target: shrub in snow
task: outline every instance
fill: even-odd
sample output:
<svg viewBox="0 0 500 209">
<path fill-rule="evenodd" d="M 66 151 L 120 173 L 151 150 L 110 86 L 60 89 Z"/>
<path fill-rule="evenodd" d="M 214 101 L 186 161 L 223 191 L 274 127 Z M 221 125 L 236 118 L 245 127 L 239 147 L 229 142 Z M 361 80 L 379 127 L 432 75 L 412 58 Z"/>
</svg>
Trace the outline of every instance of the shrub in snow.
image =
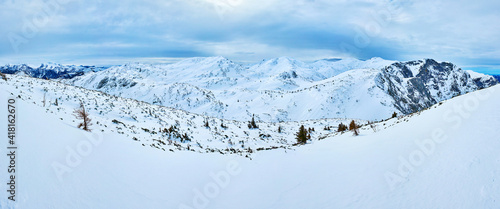
<svg viewBox="0 0 500 209">
<path fill-rule="evenodd" d="M 229 128 L 228 127 L 224 125 L 223 121 L 221 119 L 221 127 L 225 129 Z"/>
<path fill-rule="evenodd" d="M 3 80 L 7 81 L 7 79 L 6 75 L 0 72 L 0 76 Z"/>
<path fill-rule="evenodd" d="M 338 127 L 337 133 L 338 132 L 343 132 L 347 130 L 347 126 L 342 123 L 340 123 Z"/>
</svg>

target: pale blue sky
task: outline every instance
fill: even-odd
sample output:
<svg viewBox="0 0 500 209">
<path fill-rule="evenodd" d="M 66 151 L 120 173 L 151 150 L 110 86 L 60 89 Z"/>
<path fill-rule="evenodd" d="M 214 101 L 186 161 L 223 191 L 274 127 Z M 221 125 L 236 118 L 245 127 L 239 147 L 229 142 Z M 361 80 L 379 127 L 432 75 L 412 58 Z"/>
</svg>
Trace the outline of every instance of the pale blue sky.
<svg viewBox="0 0 500 209">
<path fill-rule="evenodd" d="M 0 64 L 15 63 L 27 63 L 35 65 L 45 62 L 56 62 L 66 64 L 83 64 L 106 65 L 139 61 L 148 62 L 171 62 L 185 57 L 202 56 L 223 56 L 238 62 L 256 62 L 263 59 L 286 56 L 305 61 L 334 57 L 353 57 L 363 59 L 374 57 L 401 61 L 428 58 L 433 58 L 439 61 L 450 61 L 466 69 L 475 69 L 481 72 L 500 74 L 500 8 L 500 1 L 430 0 L 415 1 L 353 0 L 299 0 L 295 1 L 261 0 L 175 0 L 160 1 L 47 0 L 0 0 Z"/>
</svg>

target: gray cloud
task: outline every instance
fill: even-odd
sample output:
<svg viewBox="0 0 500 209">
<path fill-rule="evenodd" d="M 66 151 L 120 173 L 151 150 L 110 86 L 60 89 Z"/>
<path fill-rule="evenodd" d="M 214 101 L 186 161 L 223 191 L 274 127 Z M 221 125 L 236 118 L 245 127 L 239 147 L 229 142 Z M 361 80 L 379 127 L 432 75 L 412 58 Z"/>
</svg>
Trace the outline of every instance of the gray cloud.
<svg viewBox="0 0 500 209">
<path fill-rule="evenodd" d="M 222 55 L 238 61 L 255 61 L 276 56 L 292 56 L 305 61 L 318 58 L 350 56 L 365 59 L 372 57 L 402 60 L 418 59 L 430 57 L 471 67 L 486 65 L 495 68 L 500 62 L 500 28 L 496 26 L 500 19 L 500 1 L 477 1 L 473 3 L 461 0 L 413 1 L 337 0 L 333 1 L 317 0 L 280 1 L 276 0 L 217 0 L 123 1 L 43 0 L 27 1 L 6 1 L 1 2 L 0 62 L 34 62 L 33 57 L 37 57 L 37 61 L 71 61 L 75 63 L 97 59 L 128 62 L 147 57 L 184 57 Z"/>
</svg>

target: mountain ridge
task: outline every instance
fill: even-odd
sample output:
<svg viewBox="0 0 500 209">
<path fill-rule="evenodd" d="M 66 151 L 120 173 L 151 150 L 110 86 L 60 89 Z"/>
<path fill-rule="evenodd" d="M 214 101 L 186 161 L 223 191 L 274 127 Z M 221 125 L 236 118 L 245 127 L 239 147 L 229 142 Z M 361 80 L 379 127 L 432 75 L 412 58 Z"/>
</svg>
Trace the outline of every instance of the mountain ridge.
<svg viewBox="0 0 500 209">
<path fill-rule="evenodd" d="M 78 66 L 74 65 L 65 65 L 54 63 L 49 62 L 47 63 L 43 63 L 38 67 L 32 67 L 26 64 L 12 65 L 8 64 L 0 67 L 0 72 L 7 74 L 14 74 L 23 73 L 31 77 L 37 78 L 50 79 L 70 79 L 75 77 L 84 75 L 84 73 L 101 71 L 107 69 L 107 67 L 86 66 L 82 65 Z"/>
<path fill-rule="evenodd" d="M 259 120 L 272 122 L 287 121 L 296 121 L 326 118 L 359 118 L 369 120 L 378 120 L 389 117 L 393 112 L 407 114 L 424 109 L 435 103 L 463 94 L 494 85 L 498 83 L 493 77 L 481 74 L 464 71 L 452 63 L 440 62 L 430 59 L 403 62 L 391 61 L 375 58 L 363 61 L 354 59 L 343 59 L 331 61 L 323 60 L 307 63 L 288 57 L 282 57 L 265 60 L 250 66 L 243 66 L 223 57 L 197 57 L 170 64 L 156 64 L 130 63 L 101 70 L 90 70 L 69 79 L 63 77 L 57 78 L 65 83 L 122 97 L 135 99 L 150 103 L 184 110 L 213 117 L 237 120 L 248 120 L 254 116 Z"/>
<path fill-rule="evenodd" d="M 161 65 L 152 65 L 118 66 L 104 71 L 88 74 L 65 82 L 69 84 L 106 92 L 111 94 L 176 108 L 210 116 L 228 119 L 248 119 L 253 116 L 264 121 L 295 121 L 326 118 L 360 118 L 368 120 L 378 120 L 388 117 L 394 112 L 406 114 L 426 108 L 440 101 L 496 84 L 492 77 L 483 75 L 472 77 L 465 71 L 450 63 L 426 59 L 416 61 L 400 62 L 388 61 L 378 58 L 362 61 L 358 60 L 320 61 L 310 64 L 284 57 L 266 60 L 246 68 L 222 57 L 213 58 L 192 58 L 179 64 Z M 121 81 L 107 86 L 98 85 L 98 80 L 115 79 Z M 139 83 L 134 88 L 122 84 L 125 83 Z M 374 108 L 370 111 L 365 109 L 370 106 Z M 327 73 L 322 74 L 318 66 Z M 361 69 L 350 69 L 356 67 L 364 67 Z"/>
</svg>

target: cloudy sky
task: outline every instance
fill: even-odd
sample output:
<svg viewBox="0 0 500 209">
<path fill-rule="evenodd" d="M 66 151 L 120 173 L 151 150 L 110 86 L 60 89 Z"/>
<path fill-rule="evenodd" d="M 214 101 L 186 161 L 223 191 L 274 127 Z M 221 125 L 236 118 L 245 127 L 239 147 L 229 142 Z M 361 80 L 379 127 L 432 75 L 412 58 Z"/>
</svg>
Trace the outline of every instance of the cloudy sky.
<svg viewBox="0 0 500 209">
<path fill-rule="evenodd" d="M 0 64 L 15 63 L 28 63 L 34 65 L 49 61 L 67 64 L 83 64 L 106 65 L 139 61 L 148 62 L 172 62 L 186 57 L 205 56 L 223 56 L 238 62 L 254 62 L 275 57 L 288 56 L 304 61 L 336 57 L 352 57 L 363 59 L 374 57 L 401 61 L 428 58 L 433 58 L 439 61 L 451 61 L 462 67 L 479 71 L 500 74 L 500 1 L 430 0 L 393 0 L 298 0 L 294 1 L 276 0 L 187 0 L 141 1 L 124 0 L 118 1 L 92 0 L 0 0 Z"/>
</svg>

